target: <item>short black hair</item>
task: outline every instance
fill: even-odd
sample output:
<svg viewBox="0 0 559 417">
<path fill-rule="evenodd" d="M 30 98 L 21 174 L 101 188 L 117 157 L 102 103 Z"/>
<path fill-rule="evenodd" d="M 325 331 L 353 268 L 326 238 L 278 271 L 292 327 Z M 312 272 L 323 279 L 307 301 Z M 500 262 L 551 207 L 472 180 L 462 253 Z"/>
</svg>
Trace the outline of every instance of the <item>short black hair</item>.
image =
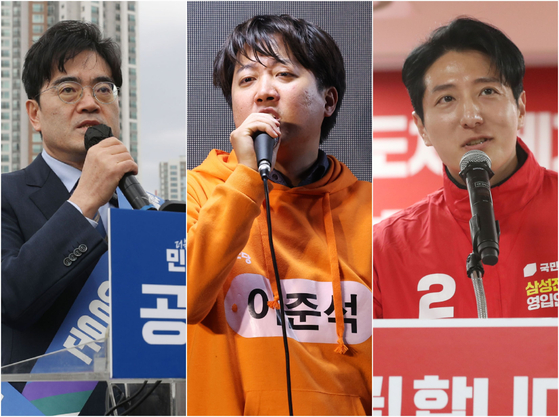
<svg viewBox="0 0 559 417">
<path fill-rule="evenodd" d="M 35 42 L 26 54 L 22 75 L 22 80 L 29 99 L 36 99 L 38 103 L 40 90 L 44 83 L 51 80 L 52 73 L 55 68 L 65 73 L 65 63 L 85 51 L 93 51 L 105 60 L 111 71 L 112 79 L 117 87 L 122 86 L 121 58 L 119 45 L 111 39 L 103 37 L 98 27 L 91 23 L 81 21 L 68 20 L 57 23 L 48 29 L 37 42 Z"/>
<path fill-rule="evenodd" d="M 237 26 L 220 49 L 214 61 L 213 82 L 215 87 L 220 87 L 229 105 L 232 106 L 231 89 L 235 66 L 240 55 L 252 60 L 247 54 L 246 47 L 254 51 L 256 61 L 260 62 L 259 56 L 268 56 L 282 63 L 282 59 L 277 54 L 278 49 L 277 38 L 282 40 L 287 51 L 306 69 L 313 73 L 317 80 L 317 86 L 321 89 L 335 87 L 338 94 L 338 101 L 334 113 L 329 117 L 325 118 L 322 124 L 320 143 L 324 141 L 335 124 L 338 113 L 346 90 L 345 69 L 342 55 L 334 39 L 326 32 L 315 24 L 302 19 L 297 19 L 285 14 L 280 15 L 258 15 Z"/>
<path fill-rule="evenodd" d="M 435 30 L 427 41 L 412 51 L 406 59 L 402 71 L 402 79 L 408 91 L 414 110 L 424 123 L 423 99 L 425 88 L 424 77 L 426 72 L 436 60 L 449 51 L 477 51 L 487 55 L 500 76 L 502 83 L 510 87 L 514 97 L 517 102 L 523 90 L 523 79 L 525 71 L 524 57 L 518 48 L 505 34 L 495 27 L 472 18 L 466 17 L 460 17 L 450 23 Z"/>
</svg>

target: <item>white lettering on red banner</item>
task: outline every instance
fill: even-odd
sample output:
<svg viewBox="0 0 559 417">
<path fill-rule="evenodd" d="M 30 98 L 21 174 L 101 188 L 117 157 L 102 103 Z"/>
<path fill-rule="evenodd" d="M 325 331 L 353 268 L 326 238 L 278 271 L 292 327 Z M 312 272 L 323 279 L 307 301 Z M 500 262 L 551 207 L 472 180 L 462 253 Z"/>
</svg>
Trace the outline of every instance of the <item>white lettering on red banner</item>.
<svg viewBox="0 0 559 417">
<path fill-rule="evenodd" d="M 473 416 L 487 416 L 489 408 L 489 394 L 490 382 L 489 378 L 468 378 L 464 376 L 456 376 L 446 379 L 440 379 L 438 375 L 426 375 L 421 379 L 413 379 L 413 402 L 416 416 L 435 415 L 448 415 L 465 416 L 467 402 L 472 401 Z M 514 388 L 514 394 L 511 398 L 514 416 L 527 416 L 529 409 L 529 399 L 532 405 L 531 416 L 547 416 L 548 397 L 549 391 L 558 389 L 558 378 L 530 378 L 526 376 L 515 376 L 513 380 Z M 402 404 L 411 400 L 402 397 L 402 388 L 404 381 L 403 376 L 390 376 L 386 378 L 373 376 L 373 416 L 392 415 L 397 416 L 401 415 Z M 437 412 L 451 405 L 451 412 Z M 528 389 L 531 381 L 532 390 Z"/>
</svg>

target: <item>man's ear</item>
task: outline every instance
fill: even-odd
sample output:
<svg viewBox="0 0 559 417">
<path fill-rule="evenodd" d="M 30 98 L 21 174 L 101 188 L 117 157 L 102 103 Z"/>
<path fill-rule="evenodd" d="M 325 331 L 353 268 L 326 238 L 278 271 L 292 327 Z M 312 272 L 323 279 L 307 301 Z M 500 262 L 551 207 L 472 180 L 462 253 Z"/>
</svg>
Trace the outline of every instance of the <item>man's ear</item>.
<svg viewBox="0 0 559 417">
<path fill-rule="evenodd" d="M 518 109 L 519 113 L 518 118 L 518 129 L 524 127 L 525 118 L 526 112 L 526 92 L 522 91 L 517 102 Z"/>
<path fill-rule="evenodd" d="M 325 107 L 324 116 L 326 117 L 330 117 L 334 112 L 336 108 L 338 100 L 338 93 L 336 88 L 334 87 L 330 87 L 326 89 L 325 89 L 324 93 L 325 101 Z"/>
<path fill-rule="evenodd" d="M 26 108 L 29 120 L 36 132 L 41 132 L 41 124 L 39 115 L 40 111 L 40 107 L 39 103 L 35 100 L 30 99 L 26 101 Z"/>
<path fill-rule="evenodd" d="M 413 119 L 416 126 L 420 135 L 422 138 L 426 146 L 432 146 L 432 144 L 430 141 L 429 136 L 424 125 L 422 120 L 421 119 L 414 110 L 412 114 Z"/>
</svg>

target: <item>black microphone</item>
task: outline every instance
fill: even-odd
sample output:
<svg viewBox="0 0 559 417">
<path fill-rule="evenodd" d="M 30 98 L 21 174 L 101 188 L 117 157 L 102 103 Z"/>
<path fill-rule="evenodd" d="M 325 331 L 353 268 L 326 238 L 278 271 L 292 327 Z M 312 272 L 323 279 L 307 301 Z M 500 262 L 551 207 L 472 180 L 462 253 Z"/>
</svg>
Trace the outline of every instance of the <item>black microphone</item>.
<svg viewBox="0 0 559 417">
<path fill-rule="evenodd" d="M 146 193 L 134 175 L 130 173 L 126 173 L 120 181 L 118 186 L 132 207 L 133 209 L 144 210 L 157 210 L 151 203 Z M 84 144 L 87 151 L 92 146 L 109 137 L 113 136 L 112 131 L 110 127 L 102 124 L 99 124 L 88 128 L 84 136 Z"/>
<path fill-rule="evenodd" d="M 494 265 L 498 262 L 500 229 L 498 223 L 495 219 L 489 179 L 494 175 L 491 169 L 491 161 L 487 154 L 479 150 L 472 150 L 465 153 L 460 162 L 460 175 L 465 182 L 468 190 L 472 215 L 470 222 L 470 230 L 474 252 L 479 254 L 483 263 L 487 265 Z"/>
<path fill-rule="evenodd" d="M 257 132 L 254 138 L 254 147 L 256 155 L 258 170 L 262 178 L 267 177 L 271 170 L 272 158 L 273 154 L 273 150 L 278 140 L 273 138 L 266 133 L 262 132 Z"/>
</svg>

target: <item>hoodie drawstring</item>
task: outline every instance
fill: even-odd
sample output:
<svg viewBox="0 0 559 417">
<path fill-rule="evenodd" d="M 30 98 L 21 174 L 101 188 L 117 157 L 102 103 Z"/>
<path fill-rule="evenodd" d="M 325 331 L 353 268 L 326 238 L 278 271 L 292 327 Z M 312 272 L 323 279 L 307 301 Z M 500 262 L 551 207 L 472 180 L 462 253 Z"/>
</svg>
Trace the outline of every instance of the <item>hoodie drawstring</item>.
<svg viewBox="0 0 559 417">
<path fill-rule="evenodd" d="M 264 215 L 257 216 L 259 229 L 263 246 L 263 251 L 265 259 L 266 273 L 269 278 L 269 281 L 271 285 L 274 298 L 273 300 L 267 302 L 268 307 L 273 309 L 280 310 L 279 298 L 276 281 L 274 278 L 275 275 L 273 267 L 273 262 L 271 256 L 271 249 L 269 244 L 267 226 L 265 212 L 265 204 L 263 208 Z"/>
<path fill-rule="evenodd" d="M 324 223 L 332 281 L 334 310 L 337 340 L 338 345 L 334 351 L 340 354 L 345 354 L 348 349 L 344 342 L 343 337 L 345 328 L 344 319 L 340 272 L 336 242 L 329 193 L 325 193 L 323 200 Z M 266 272 L 270 282 L 274 299 L 267 302 L 268 307 L 274 309 L 280 310 L 279 297 L 275 280 L 270 248 L 268 240 L 266 219 L 265 215 L 260 215 L 258 218 L 259 227 L 265 260 Z"/>
<path fill-rule="evenodd" d="M 344 342 L 343 338 L 345 326 L 344 321 L 343 304 L 337 246 L 335 238 L 334 227 L 330 202 L 330 197 L 329 193 L 325 193 L 323 201 L 324 222 L 329 256 L 332 280 L 334 309 L 337 339 L 338 345 L 335 350 L 336 353 L 345 354 L 348 349 Z"/>
</svg>

